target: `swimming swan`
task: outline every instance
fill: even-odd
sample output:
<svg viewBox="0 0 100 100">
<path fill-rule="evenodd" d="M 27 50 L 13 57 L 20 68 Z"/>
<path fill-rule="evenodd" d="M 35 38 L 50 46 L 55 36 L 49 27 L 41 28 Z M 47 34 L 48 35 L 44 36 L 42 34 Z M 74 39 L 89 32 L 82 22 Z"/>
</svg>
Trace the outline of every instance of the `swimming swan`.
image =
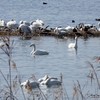
<svg viewBox="0 0 100 100">
<path fill-rule="evenodd" d="M 63 83 L 60 81 L 59 82 L 57 78 L 50 77 L 48 78 L 44 81 L 43 81 L 39 84 L 44 85 L 46 85 L 48 87 L 55 86 L 53 85 L 59 86 Z"/>
<path fill-rule="evenodd" d="M 27 90 L 27 86 L 28 84 L 31 88 L 35 88 L 39 87 L 39 83 L 37 82 L 26 80 L 26 81 L 21 83 L 21 87 L 25 87 Z"/>
<path fill-rule="evenodd" d="M 34 43 L 33 42 L 30 46 L 30 47 L 33 46 L 33 49 L 30 54 L 33 55 L 48 55 L 50 53 L 44 50 L 36 50 L 36 47 Z"/>
<path fill-rule="evenodd" d="M 75 43 L 70 43 L 68 46 L 68 48 L 77 48 L 77 36 L 75 36 Z"/>
</svg>

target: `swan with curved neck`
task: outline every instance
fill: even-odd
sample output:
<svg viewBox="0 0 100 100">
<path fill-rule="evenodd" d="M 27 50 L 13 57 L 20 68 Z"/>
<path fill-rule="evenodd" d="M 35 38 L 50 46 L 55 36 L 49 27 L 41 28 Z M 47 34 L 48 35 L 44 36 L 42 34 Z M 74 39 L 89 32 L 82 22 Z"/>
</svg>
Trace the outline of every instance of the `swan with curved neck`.
<svg viewBox="0 0 100 100">
<path fill-rule="evenodd" d="M 59 86 L 63 83 L 62 82 L 57 80 L 57 78 L 50 77 L 48 78 L 44 81 L 43 81 L 39 84 L 43 85 L 47 85 L 45 86 L 49 87 L 56 85 Z"/>
<path fill-rule="evenodd" d="M 68 46 L 68 48 L 75 48 L 76 50 L 77 46 L 77 39 L 78 39 L 76 35 L 75 37 L 75 42 L 74 43 L 70 43 Z"/>
<path fill-rule="evenodd" d="M 30 54 L 33 55 L 48 55 L 50 53 L 44 50 L 36 50 L 36 46 L 33 42 L 30 46 L 30 47 L 33 46 L 33 49 Z"/>
<path fill-rule="evenodd" d="M 21 83 L 21 86 L 26 88 L 27 90 L 27 86 L 28 84 L 31 88 L 35 88 L 39 87 L 39 83 L 38 82 L 26 80 L 25 82 Z"/>
</svg>

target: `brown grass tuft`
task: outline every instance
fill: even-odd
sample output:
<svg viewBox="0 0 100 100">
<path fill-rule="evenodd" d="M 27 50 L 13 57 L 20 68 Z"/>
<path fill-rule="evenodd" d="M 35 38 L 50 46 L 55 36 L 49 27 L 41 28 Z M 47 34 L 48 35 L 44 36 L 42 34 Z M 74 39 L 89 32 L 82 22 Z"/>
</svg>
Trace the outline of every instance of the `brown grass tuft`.
<svg viewBox="0 0 100 100">
<path fill-rule="evenodd" d="M 15 70 L 16 66 L 16 64 L 13 60 L 11 65 L 13 69 L 14 68 Z"/>
<path fill-rule="evenodd" d="M 31 86 L 27 83 L 25 87 L 26 88 L 28 93 L 30 93 L 32 90 Z"/>
</svg>

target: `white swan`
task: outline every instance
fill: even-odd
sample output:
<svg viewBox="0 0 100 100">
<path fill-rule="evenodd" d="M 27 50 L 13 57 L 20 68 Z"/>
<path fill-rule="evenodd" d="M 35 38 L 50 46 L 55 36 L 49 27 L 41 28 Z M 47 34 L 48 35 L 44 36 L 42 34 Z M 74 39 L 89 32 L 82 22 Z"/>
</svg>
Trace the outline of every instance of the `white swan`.
<svg viewBox="0 0 100 100">
<path fill-rule="evenodd" d="M 73 32 L 74 28 L 75 27 L 68 26 L 65 28 L 67 32 Z"/>
<path fill-rule="evenodd" d="M 44 50 L 36 50 L 36 47 L 34 43 L 33 42 L 30 46 L 30 47 L 33 46 L 33 49 L 30 54 L 33 55 L 48 55 L 50 53 Z"/>
<path fill-rule="evenodd" d="M 98 31 L 100 31 L 100 21 L 98 24 Z"/>
<path fill-rule="evenodd" d="M 31 25 L 29 26 L 31 30 L 31 32 L 36 32 L 36 31 L 41 29 L 44 25 L 44 22 L 41 20 L 37 19 L 37 20 L 31 22 Z"/>
<path fill-rule="evenodd" d="M 18 30 L 19 28 L 19 33 L 22 34 L 27 35 L 31 34 L 31 30 L 30 30 L 29 26 L 22 22 L 22 24 L 21 22 L 19 26 Z"/>
<path fill-rule="evenodd" d="M 48 78 L 44 81 L 43 81 L 39 84 L 44 85 L 48 86 L 46 87 L 51 87 L 57 85 L 55 86 L 59 86 L 63 83 L 60 81 L 59 82 L 57 78 L 50 77 Z"/>
<path fill-rule="evenodd" d="M 41 20 L 37 19 L 36 22 L 42 25 L 43 26 L 44 26 L 44 22 Z"/>
<path fill-rule="evenodd" d="M 4 42 L 0 42 L 0 48 L 1 48 L 6 44 Z"/>
<path fill-rule="evenodd" d="M 26 80 L 26 81 L 21 83 L 21 87 L 23 87 L 27 88 L 27 84 L 28 85 L 32 88 L 38 88 L 39 87 L 39 83 L 37 82 Z"/>
<path fill-rule="evenodd" d="M 67 30 L 65 28 L 57 27 L 54 29 L 55 34 L 58 35 L 62 35 L 67 33 Z"/>
<path fill-rule="evenodd" d="M 57 80 L 58 79 L 53 77 L 46 75 L 42 78 L 38 79 L 38 82 L 44 84 L 42 83 L 48 79 L 48 78 L 55 79 Z"/>
<path fill-rule="evenodd" d="M 77 36 L 75 36 L 75 43 L 70 43 L 68 46 L 68 48 L 75 48 L 76 50 L 77 46 Z"/>
<path fill-rule="evenodd" d="M 22 23 L 28 26 L 30 26 L 30 22 L 25 21 L 21 20 L 19 23 L 19 24 L 23 24 Z"/>
<path fill-rule="evenodd" d="M 6 25 L 4 20 L 2 19 L 0 19 L 0 27 L 4 27 Z"/>
<path fill-rule="evenodd" d="M 7 23 L 7 27 L 12 30 L 13 29 L 17 29 L 19 25 L 18 24 L 15 20 L 11 19 L 13 20 L 11 20 L 8 22 Z"/>
</svg>

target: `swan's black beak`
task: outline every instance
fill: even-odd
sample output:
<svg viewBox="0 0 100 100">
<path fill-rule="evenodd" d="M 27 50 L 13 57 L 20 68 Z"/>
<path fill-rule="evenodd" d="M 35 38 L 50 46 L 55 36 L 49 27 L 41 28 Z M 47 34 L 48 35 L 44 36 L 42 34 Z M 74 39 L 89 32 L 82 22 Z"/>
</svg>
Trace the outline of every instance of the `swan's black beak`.
<svg viewBox="0 0 100 100">
<path fill-rule="evenodd" d="M 29 45 L 31 46 L 30 47 L 34 45 L 33 43 Z"/>
<path fill-rule="evenodd" d="M 32 45 L 33 44 L 30 44 L 30 48 Z"/>
</svg>

